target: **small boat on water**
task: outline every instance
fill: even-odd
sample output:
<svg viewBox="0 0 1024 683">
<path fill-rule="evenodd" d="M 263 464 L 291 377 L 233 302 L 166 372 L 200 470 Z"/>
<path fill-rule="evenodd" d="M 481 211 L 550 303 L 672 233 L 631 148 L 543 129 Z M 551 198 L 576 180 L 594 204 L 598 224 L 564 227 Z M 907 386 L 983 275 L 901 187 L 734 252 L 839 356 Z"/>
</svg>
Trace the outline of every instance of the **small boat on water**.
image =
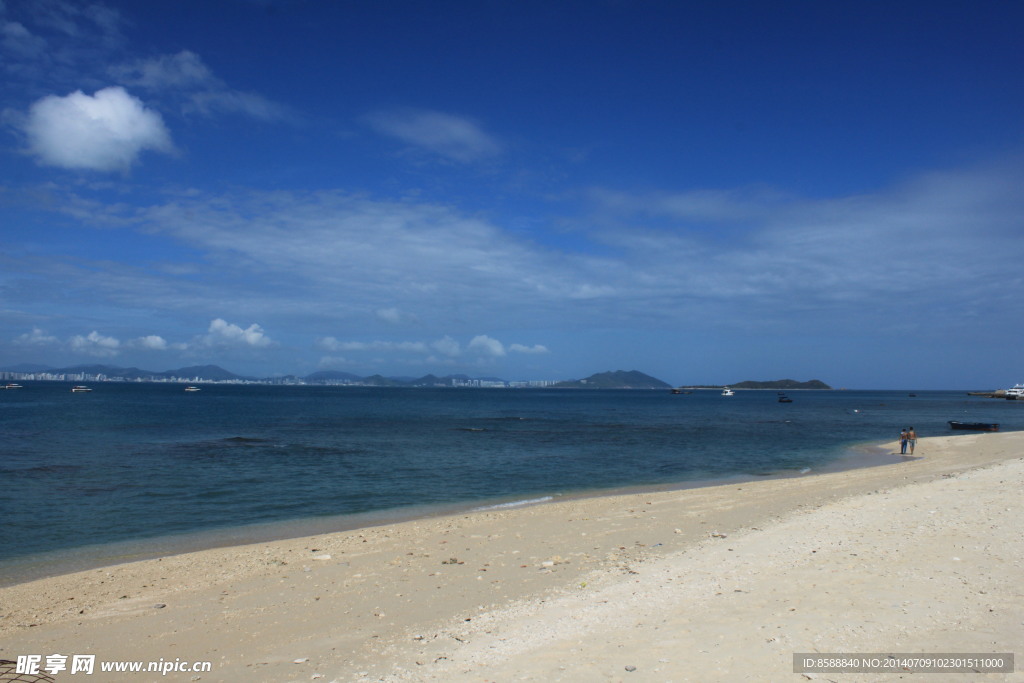
<svg viewBox="0 0 1024 683">
<path fill-rule="evenodd" d="M 18 389 L 23 388 L 22 385 L 14 383 L 8 383 L 3 387 L 5 390 L 10 389 Z"/>
<path fill-rule="evenodd" d="M 724 387 L 724 388 L 721 394 L 723 396 L 734 396 L 735 392 L 728 387 Z"/>
<path fill-rule="evenodd" d="M 79 393 L 90 392 L 93 390 L 87 386 L 81 385 L 77 385 L 71 388 L 71 393 Z"/>
<path fill-rule="evenodd" d="M 950 428 L 954 430 L 986 431 L 991 432 L 995 432 L 999 431 L 999 423 L 970 422 L 948 421 Z"/>
<path fill-rule="evenodd" d="M 779 403 L 793 403 L 792 399 L 787 396 L 783 393 L 779 393 L 777 401 L 778 400 Z"/>
<path fill-rule="evenodd" d="M 201 391 L 201 389 L 197 387 L 193 386 L 186 386 L 184 390 L 186 392 L 196 392 Z"/>
</svg>

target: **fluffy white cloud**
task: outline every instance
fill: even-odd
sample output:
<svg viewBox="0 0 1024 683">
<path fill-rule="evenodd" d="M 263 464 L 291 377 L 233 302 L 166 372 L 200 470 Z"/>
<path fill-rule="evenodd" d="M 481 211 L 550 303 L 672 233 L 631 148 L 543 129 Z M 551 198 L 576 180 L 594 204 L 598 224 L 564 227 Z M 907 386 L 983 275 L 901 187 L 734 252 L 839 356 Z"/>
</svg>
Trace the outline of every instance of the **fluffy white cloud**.
<svg viewBox="0 0 1024 683">
<path fill-rule="evenodd" d="M 65 168 L 105 171 L 127 170 L 144 150 L 167 152 L 173 151 L 170 135 L 159 114 L 146 108 L 141 101 L 119 87 L 108 87 L 90 96 L 78 90 L 64 97 L 47 96 L 32 104 L 24 127 L 30 150 L 42 164 Z"/>
<path fill-rule="evenodd" d="M 112 357 L 118 355 L 120 348 L 120 341 L 115 338 L 101 335 L 96 330 L 85 336 L 79 335 L 73 336 L 69 341 L 70 348 L 74 351 L 100 357 Z"/>
<path fill-rule="evenodd" d="M 165 350 L 169 347 L 167 341 L 162 337 L 158 335 L 150 335 L 138 338 L 134 343 L 138 347 L 150 350 Z"/>
<path fill-rule="evenodd" d="M 245 346 L 259 348 L 271 346 L 273 343 L 260 326 L 254 323 L 247 328 L 243 328 L 219 318 L 210 323 L 207 334 L 203 339 L 205 344 L 211 346 L 230 345 Z"/>
<path fill-rule="evenodd" d="M 401 140 L 416 147 L 425 149 L 453 160 L 465 163 L 477 161 L 496 155 L 501 151 L 501 147 L 495 139 L 486 133 L 474 122 L 466 118 L 440 112 L 423 110 L 405 110 L 401 111 L 376 112 L 367 117 L 367 122 L 378 132 Z"/>
<path fill-rule="evenodd" d="M 499 341 L 486 335 L 478 335 L 471 340 L 468 346 L 468 350 L 489 356 L 498 357 L 502 357 L 506 355 L 506 351 L 504 345 Z"/>
</svg>

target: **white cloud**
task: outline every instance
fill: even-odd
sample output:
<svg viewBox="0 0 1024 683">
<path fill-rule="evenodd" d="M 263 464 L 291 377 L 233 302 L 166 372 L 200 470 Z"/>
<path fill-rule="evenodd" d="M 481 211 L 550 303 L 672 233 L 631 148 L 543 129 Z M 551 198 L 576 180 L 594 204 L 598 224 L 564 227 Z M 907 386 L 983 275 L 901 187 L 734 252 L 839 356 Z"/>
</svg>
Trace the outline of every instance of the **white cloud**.
<svg viewBox="0 0 1024 683">
<path fill-rule="evenodd" d="M 471 339 L 464 349 L 458 341 L 447 335 L 432 342 L 412 341 L 399 342 L 387 341 L 341 341 L 333 337 L 319 338 L 316 343 L 317 348 L 331 352 L 369 352 L 425 354 L 436 353 L 450 360 L 472 354 L 485 357 L 498 358 L 506 356 L 508 352 L 527 354 L 541 354 L 550 352 L 544 345 L 527 346 L 519 344 L 514 344 L 507 348 L 498 340 L 486 335 L 477 335 Z"/>
<path fill-rule="evenodd" d="M 173 151 L 170 135 L 159 114 L 146 108 L 142 102 L 119 87 L 108 87 L 90 96 L 78 91 L 63 97 L 47 96 L 32 104 L 25 126 L 30 150 L 42 164 L 65 168 L 105 171 L 127 170 L 142 152 L 148 150 L 167 152 Z"/>
<path fill-rule="evenodd" d="M 72 336 L 69 342 L 70 348 L 74 351 L 100 357 L 112 357 L 118 355 L 120 348 L 120 341 L 115 338 L 101 335 L 96 330 L 85 336 L 79 335 Z"/>
<path fill-rule="evenodd" d="M 271 346 L 273 343 L 258 324 L 253 324 L 246 328 L 230 323 L 218 317 L 210 323 L 207 334 L 203 339 L 204 344 L 211 346 L 229 345 L 259 348 Z"/>
<path fill-rule="evenodd" d="M 468 350 L 489 356 L 498 357 L 502 357 L 506 355 L 506 351 L 504 346 L 501 342 L 486 335 L 478 335 L 471 340 L 468 346 Z"/>
<path fill-rule="evenodd" d="M 14 344 L 29 346 L 38 346 L 56 344 L 60 342 L 56 337 L 47 334 L 39 328 L 33 328 L 31 332 L 23 334 L 18 337 L 14 340 Z"/>
<path fill-rule="evenodd" d="M 533 346 L 527 346 L 519 344 L 511 344 L 508 350 L 511 352 L 527 354 L 544 354 L 549 353 L 549 350 L 546 346 L 538 344 Z"/>
<path fill-rule="evenodd" d="M 134 340 L 134 345 L 149 350 L 166 350 L 169 346 L 166 340 L 162 337 L 158 335 L 150 335 Z"/>
<path fill-rule="evenodd" d="M 380 133 L 396 138 L 414 146 L 463 163 L 474 162 L 497 155 L 501 150 L 501 145 L 491 136 L 486 133 L 474 122 L 466 118 L 440 112 L 424 110 L 402 110 L 373 113 L 366 118 L 369 125 Z"/>
<path fill-rule="evenodd" d="M 449 336 L 446 336 L 441 339 L 435 341 L 430 344 L 430 347 L 437 352 L 449 357 L 458 357 L 461 353 L 461 348 L 458 342 Z"/>
</svg>

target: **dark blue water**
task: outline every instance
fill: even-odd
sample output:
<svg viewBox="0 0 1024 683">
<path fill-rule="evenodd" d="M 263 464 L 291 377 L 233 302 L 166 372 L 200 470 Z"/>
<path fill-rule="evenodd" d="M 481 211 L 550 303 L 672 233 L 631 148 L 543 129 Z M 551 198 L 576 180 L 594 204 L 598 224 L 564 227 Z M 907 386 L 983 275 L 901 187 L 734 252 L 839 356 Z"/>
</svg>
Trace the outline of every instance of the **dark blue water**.
<svg viewBox="0 0 1024 683">
<path fill-rule="evenodd" d="M 1024 428 L 1024 405 L 952 392 L 791 392 L 793 404 L 779 404 L 774 391 L 740 391 L 730 399 L 708 390 L 686 395 L 640 391 L 402 389 L 207 385 L 198 393 L 184 393 L 180 385 L 95 383 L 90 394 L 72 394 L 67 383 L 24 382 L 24 389 L 0 391 L 0 468 L 5 490 L 0 500 L 0 562 L 55 550 L 269 522 L 437 506 L 457 507 L 635 486 L 659 486 L 727 477 L 817 471 L 849 456 L 852 446 L 893 440 L 901 427 L 914 425 L 922 436 L 948 434 L 947 419 L 997 421 L 1007 430 Z"/>
</svg>

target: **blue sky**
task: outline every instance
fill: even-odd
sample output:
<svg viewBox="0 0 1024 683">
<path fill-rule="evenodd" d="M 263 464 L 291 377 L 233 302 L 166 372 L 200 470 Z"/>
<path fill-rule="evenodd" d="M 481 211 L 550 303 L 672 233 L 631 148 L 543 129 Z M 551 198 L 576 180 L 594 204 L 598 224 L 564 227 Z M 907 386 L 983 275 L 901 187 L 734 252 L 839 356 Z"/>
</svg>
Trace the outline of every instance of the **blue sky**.
<svg viewBox="0 0 1024 683">
<path fill-rule="evenodd" d="M 1024 380 L 1024 136 L 1024 4 L 1015 2 L 391 2 L 188 0 L 96 3 L 59 0 L 0 0 L 0 365 L 104 363 L 161 370 L 208 362 L 259 377 L 331 369 L 366 375 L 466 374 L 514 379 L 566 379 L 614 369 L 639 369 L 674 384 L 812 377 L 850 388 L 999 388 Z"/>
</svg>

